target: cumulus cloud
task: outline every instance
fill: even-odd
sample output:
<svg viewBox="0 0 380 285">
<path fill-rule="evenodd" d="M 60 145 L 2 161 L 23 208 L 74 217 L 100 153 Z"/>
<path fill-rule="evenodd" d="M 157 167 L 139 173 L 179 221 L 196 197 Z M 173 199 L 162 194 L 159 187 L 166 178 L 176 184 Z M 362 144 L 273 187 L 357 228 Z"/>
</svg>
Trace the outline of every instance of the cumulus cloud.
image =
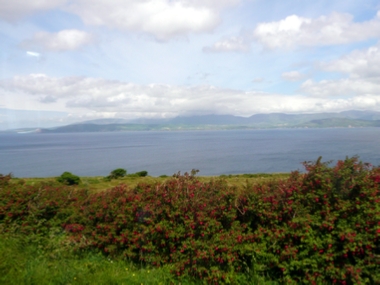
<svg viewBox="0 0 380 285">
<path fill-rule="evenodd" d="M 295 15 L 289 16 L 282 20 L 276 22 L 260 23 L 255 29 L 253 33 L 254 39 L 269 49 L 284 48 L 291 48 L 301 46 L 312 46 L 335 45 L 362 41 L 380 36 L 380 10 L 375 17 L 371 20 L 363 22 L 353 22 L 353 16 L 348 14 L 334 13 L 328 16 L 322 16 L 316 19 L 306 18 Z"/>
<path fill-rule="evenodd" d="M 327 63 L 322 63 L 321 68 L 327 71 L 334 72 L 338 72 L 348 74 L 353 78 L 365 78 L 370 79 L 372 78 L 378 80 L 380 76 L 380 44 L 376 45 L 364 50 L 356 50 L 345 56 L 337 60 L 332 61 Z"/>
<path fill-rule="evenodd" d="M 301 73 L 297 71 L 289 71 L 291 72 L 286 72 L 282 73 L 281 77 L 285 80 L 290 81 L 299 81 L 303 79 L 304 77 L 305 76 Z"/>
<path fill-rule="evenodd" d="M 89 34 L 83 31 L 72 29 L 69 30 L 63 30 L 56 33 L 40 32 L 36 33 L 33 38 L 25 41 L 23 43 L 24 46 L 36 45 L 52 51 L 66 51 L 79 49 L 81 47 L 92 42 L 94 38 Z"/>
<path fill-rule="evenodd" d="M 41 0 L 35 1 L 29 0 L 31 1 L 19 0 L 0 0 L 0 19 L 4 19 L 4 20 L 13 22 L 21 18 L 36 12 L 48 10 L 63 6 L 68 0 Z"/>
<path fill-rule="evenodd" d="M 0 0 L 0 18 L 9 21 L 15 21 L 37 12 L 58 8 L 79 16 L 85 24 L 96 26 L 105 26 L 110 28 L 128 31 L 141 32 L 151 34 L 158 40 L 165 40 L 190 33 L 208 32 L 213 30 L 220 22 L 220 12 L 224 9 L 238 4 L 242 0 L 143 0 L 110 0 L 106 1 L 102 0 L 42 0 L 34 1 L 12 0 Z"/>
<path fill-rule="evenodd" d="M 69 5 L 68 10 L 80 16 L 86 25 L 105 26 L 121 30 L 141 32 L 152 34 L 157 40 L 167 40 L 173 37 L 195 32 L 208 32 L 214 29 L 220 23 L 220 10 L 226 7 L 237 4 L 240 1 L 234 0 L 225 0 L 221 1 L 209 0 L 205 1 L 195 0 L 179 0 L 175 1 L 165 0 L 147 0 L 143 1 L 137 0 L 111 0 L 107 1 L 99 0 L 77 0 Z"/>
<path fill-rule="evenodd" d="M 351 14 L 333 13 L 327 16 L 323 16 L 314 19 L 303 17 L 296 15 L 291 15 L 279 21 L 259 23 L 254 30 L 249 33 L 245 32 L 237 36 L 226 38 L 216 42 L 212 45 L 204 48 L 205 51 L 215 52 L 248 51 L 252 42 L 256 42 L 269 49 L 289 49 L 302 47 L 336 45 L 362 41 L 380 37 L 380 10 L 373 19 L 363 22 L 354 22 Z"/>
<path fill-rule="evenodd" d="M 336 60 L 319 64 L 322 70 L 333 72 L 339 72 L 348 76 L 346 78 L 325 80 L 317 82 L 310 80 L 305 81 L 301 86 L 301 91 L 316 97 L 343 96 L 376 96 L 380 97 L 380 50 L 379 44 L 363 50 L 356 50 Z"/>
<path fill-rule="evenodd" d="M 334 111 L 363 108 L 377 110 L 380 106 L 380 97 L 373 95 L 365 95 L 344 99 L 340 98 L 334 99 L 323 97 L 308 97 L 300 95 L 291 95 L 271 94 L 262 92 L 238 90 L 214 87 L 209 85 L 190 87 L 157 84 L 139 85 L 125 82 L 83 77 L 71 77 L 55 78 L 40 73 L 27 76 L 19 76 L 6 80 L 0 80 L 0 87 L 16 96 L 23 93 L 41 104 L 51 104 L 55 102 L 64 102 L 67 111 L 74 112 L 81 109 L 81 113 L 88 113 L 104 116 L 111 114 L 129 118 L 144 117 L 173 117 L 179 115 L 210 114 L 229 114 L 247 116 L 257 113 L 283 112 L 288 113 Z"/>
</svg>

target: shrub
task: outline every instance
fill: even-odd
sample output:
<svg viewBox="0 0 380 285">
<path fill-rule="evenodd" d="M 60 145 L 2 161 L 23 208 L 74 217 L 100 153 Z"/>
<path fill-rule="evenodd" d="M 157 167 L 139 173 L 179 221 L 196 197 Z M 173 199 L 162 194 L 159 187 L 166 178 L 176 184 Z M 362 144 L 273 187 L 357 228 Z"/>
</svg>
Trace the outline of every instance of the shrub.
<svg viewBox="0 0 380 285">
<path fill-rule="evenodd" d="M 146 177 L 148 174 L 148 172 L 144 170 L 145 171 L 135 172 L 137 173 L 134 173 L 140 177 Z"/>
<path fill-rule="evenodd" d="M 121 168 L 116 168 L 118 169 L 113 170 L 108 177 L 108 178 L 112 179 L 116 179 L 126 176 L 127 172 L 125 169 Z"/>
<path fill-rule="evenodd" d="M 57 178 L 57 181 L 66 185 L 78 185 L 80 182 L 80 177 L 77 176 L 69 172 L 64 172 L 61 176 Z"/>
<path fill-rule="evenodd" d="M 20 186 L 10 183 L 0 193 L 0 229 L 14 232 L 46 234 L 51 227 L 59 227 L 69 245 L 76 249 L 102 250 L 106 255 L 122 256 L 133 263 L 153 267 L 170 266 L 172 273 L 181 278 L 195 278 L 211 284 L 252 284 L 249 279 L 254 276 L 273 279 L 283 284 L 380 284 L 380 169 L 360 162 L 355 158 L 348 158 L 332 167 L 320 161 L 305 164 L 306 173 L 293 172 L 287 179 L 277 179 L 248 185 L 242 189 L 231 186 L 223 179 L 213 179 L 206 183 L 187 173 L 183 175 L 178 174 L 162 183 L 141 183 L 130 191 L 126 185 L 120 185 L 108 190 L 97 193 L 78 191 L 68 187 L 36 186 Z"/>
<path fill-rule="evenodd" d="M 7 186 L 12 177 L 12 174 L 11 173 L 7 175 L 0 174 L 0 186 Z"/>
</svg>

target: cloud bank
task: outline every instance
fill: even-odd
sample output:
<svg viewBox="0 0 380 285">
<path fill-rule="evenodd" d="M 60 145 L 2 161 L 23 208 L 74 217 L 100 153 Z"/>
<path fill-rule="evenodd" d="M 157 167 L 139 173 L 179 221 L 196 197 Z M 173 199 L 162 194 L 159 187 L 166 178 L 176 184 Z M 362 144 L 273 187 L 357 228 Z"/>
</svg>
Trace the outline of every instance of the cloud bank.
<svg viewBox="0 0 380 285">
<path fill-rule="evenodd" d="M 41 74 L 33 74 L 28 76 L 17 76 L 11 79 L 0 81 L 0 87 L 14 94 L 24 93 L 40 104 L 49 104 L 49 102 L 63 102 L 67 109 L 75 113 L 75 109 L 86 110 L 98 116 L 116 114 L 121 117 L 135 118 L 142 117 L 173 117 L 179 115 L 222 114 L 230 114 L 248 116 L 257 113 L 267 113 L 276 112 L 293 113 L 339 111 L 353 109 L 370 109 L 377 110 L 380 106 L 380 95 L 364 92 L 356 96 L 347 98 L 327 98 L 327 96 L 313 96 L 273 94 L 255 91 L 245 91 L 221 88 L 207 85 L 203 86 L 187 87 L 158 84 L 140 85 L 125 82 L 83 77 L 68 77 L 56 78 Z M 304 88 L 311 88 L 306 80 Z M 323 85 L 322 81 L 318 84 Z"/>
</svg>

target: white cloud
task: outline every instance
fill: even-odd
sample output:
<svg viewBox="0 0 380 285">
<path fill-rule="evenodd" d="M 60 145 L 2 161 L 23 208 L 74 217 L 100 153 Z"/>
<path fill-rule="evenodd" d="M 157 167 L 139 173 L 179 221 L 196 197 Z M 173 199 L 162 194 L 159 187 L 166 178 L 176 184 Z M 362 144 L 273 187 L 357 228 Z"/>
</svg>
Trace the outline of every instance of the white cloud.
<svg viewBox="0 0 380 285">
<path fill-rule="evenodd" d="M 70 30 L 63 30 L 56 33 L 40 32 L 36 33 L 32 39 L 24 41 L 23 45 L 29 46 L 30 45 L 35 45 L 40 46 L 48 50 L 55 51 L 64 51 L 75 50 L 83 46 L 92 42 L 94 38 L 89 34 L 83 31 L 72 29 Z"/>
<path fill-rule="evenodd" d="M 343 96 L 376 96 L 380 97 L 380 44 L 377 45 L 364 50 L 357 50 L 337 60 L 321 63 L 320 66 L 323 70 L 333 72 L 338 72 L 349 75 L 346 77 L 348 78 L 324 80 L 317 82 L 310 80 L 305 81 L 301 86 L 301 91 L 316 97 Z"/>
<path fill-rule="evenodd" d="M 181 36 L 191 33 L 210 32 L 220 23 L 220 12 L 224 9 L 238 4 L 242 0 L 133 0 L 76 0 L 72 1 L 66 0 L 40 0 L 36 1 L 32 0 L 28 1 L 20 0 L 0 0 L 0 18 L 9 21 L 15 21 L 32 14 L 57 8 L 76 14 L 88 25 L 101 26 L 127 31 L 141 32 L 151 34 L 158 40 L 167 40 L 174 37 Z"/>
<path fill-rule="evenodd" d="M 358 50 L 354 51 L 347 55 L 337 60 L 332 61 L 327 63 L 322 63 L 321 66 L 322 69 L 333 72 L 339 72 L 343 73 L 348 74 L 353 78 L 368 78 L 366 79 L 374 78 L 378 80 L 380 79 L 380 44 L 376 45 L 364 50 Z"/>
<path fill-rule="evenodd" d="M 316 97 L 344 96 L 367 96 L 367 95 L 380 97 L 380 82 L 371 82 L 365 79 L 359 79 L 345 78 L 347 79 L 331 80 L 324 80 L 317 82 L 310 80 L 305 81 L 301 86 L 301 91 Z"/>
<path fill-rule="evenodd" d="M 371 20 L 363 22 L 353 22 L 353 16 L 348 14 L 334 13 L 328 16 L 324 16 L 314 19 L 306 18 L 295 15 L 289 16 L 282 20 L 276 22 L 260 23 L 255 29 L 253 33 L 254 39 L 269 49 L 284 48 L 292 48 L 302 46 L 319 46 L 345 44 L 380 37 L 380 10 L 375 17 Z"/>
<path fill-rule="evenodd" d="M 29 51 L 28 51 L 25 53 L 29 56 L 38 57 L 40 57 L 40 53 Z"/>
<path fill-rule="evenodd" d="M 157 40 L 167 40 L 173 37 L 195 32 L 208 32 L 214 29 L 220 23 L 220 10 L 228 6 L 237 4 L 240 1 L 234 0 L 228 0 L 220 1 L 210 0 L 206 1 L 194 0 L 179 0 L 175 1 L 165 0 L 110 0 L 106 1 L 102 0 L 78 0 L 69 5 L 68 10 L 80 16 L 87 25 L 101 26 L 105 26 L 122 30 L 141 32 L 152 34 Z"/>
<path fill-rule="evenodd" d="M 257 42 L 269 49 L 288 49 L 300 47 L 335 45 L 357 42 L 380 37 L 380 10 L 375 17 L 371 20 L 363 22 L 353 22 L 353 16 L 349 14 L 333 13 L 328 16 L 324 16 L 314 19 L 291 15 L 279 21 L 263 23 L 259 23 L 253 31 L 249 33 L 245 32 L 239 35 L 223 39 L 204 49 L 205 51 L 218 52 L 241 51 L 249 51 L 251 42 Z"/>
<path fill-rule="evenodd" d="M 0 19 L 4 19 L 4 20 L 13 22 L 21 18 L 36 12 L 48 10 L 59 7 L 66 3 L 68 0 L 41 0 L 35 1 L 31 0 L 27 1 L 23 0 L 0 0 Z"/>
<path fill-rule="evenodd" d="M 225 39 L 217 42 L 212 45 L 213 46 L 205 47 L 203 50 L 207 52 L 245 52 L 249 50 L 250 46 L 248 42 L 242 37 L 230 37 L 232 38 Z"/>
<path fill-rule="evenodd" d="M 19 76 L 6 80 L 0 80 L 0 88 L 15 97 L 21 94 L 29 98 L 25 100 L 32 100 L 42 106 L 49 104 L 65 104 L 65 110 L 73 113 L 90 114 L 94 116 L 107 116 L 111 114 L 126 118 L 147 117 L 171 117 L 179 115 L 202 114 L 230 114 L 248 116 L 257 113 L 283 112 L 288 113 L 338 111 L 361 108 L 378 110 L 380 106 L 380 97 L 370 94 L 344 99 L 336 99 L 317 97 L 309 97 L 298 95 L 291 96 L 252 91 L 245 91 L 221 88 L 207 85 L 203 86 L 188 87 L 157 84 L 140 85 L 118 81 L 81 77 L 70 77 L 56 78 L 47 76 L 43 74 L 34 74 L 27 76 Z"/>
<path fill-rule="evenodd" d="M 281 77 L 285 80 L 290 81 L 299 81 L 303 79 L 305 75 L 297 71 L 289 71 L 291 72 L 286 72 L 282 73 Z"/>
<path fill-rule="evenodd" d="M 242 1 L 240 0 L 179 0 L 179 1 L 184 3 L 184 4 L 192 6 L 192 5 L 197 6 L 204 6 L 209 7 L 213 9 L 223 9 L 230 6 L 234 6 L 240 3 Z"/>
</svg>

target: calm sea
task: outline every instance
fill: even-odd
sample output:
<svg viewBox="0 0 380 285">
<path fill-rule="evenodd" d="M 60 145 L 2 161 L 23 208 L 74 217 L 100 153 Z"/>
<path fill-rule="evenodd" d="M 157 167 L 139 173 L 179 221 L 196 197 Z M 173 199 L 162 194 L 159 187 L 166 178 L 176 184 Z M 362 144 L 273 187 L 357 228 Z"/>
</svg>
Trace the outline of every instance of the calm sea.
<svg viewBox="0 0 380 285">
<path fill-rule="evenodd" d="M 201 131 L 165 132 L 77 133 L 53 134 L 0 134 L 0 173 L 6 174 L 11 172 L 17 177 L 39 177 L 58 176 L 66 170 L 81 176 L 107 176 L 114 168 L 126 168 L 129 174 L 146 169 L 152 177 L 164 174 L 171 175 L 179 171 L 184 172 L 195 168 L 200 170 L 199 175 L 213 175 L 243 173 L 289 172 L 295 170 L 303 170 L 302 162 L 315 160 L 321 155 L 325 161 L 336 160 L 358 155 L 362 161 L 380 165 L 380 128 L 338 128 L 334 129 L 287 129 L 265 130 Z"/>
</svg>

